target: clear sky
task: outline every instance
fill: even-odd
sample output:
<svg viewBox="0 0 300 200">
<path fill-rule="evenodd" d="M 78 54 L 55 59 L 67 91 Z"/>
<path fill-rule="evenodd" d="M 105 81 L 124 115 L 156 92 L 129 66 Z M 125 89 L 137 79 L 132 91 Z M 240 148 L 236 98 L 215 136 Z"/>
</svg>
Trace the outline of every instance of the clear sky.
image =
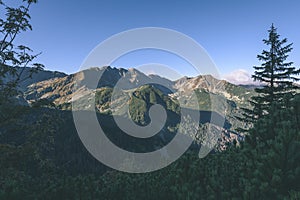
<svg viewBox="0 0 300 200">
<path fill-rule="evenodd" d="M 21 35 L 17 41 L 26 44 L 36 51 L 43 52 L 37 61 L 45 64 L 46 69 L 62 71 L 68 73 L 76 72 L 90 51 L 102 41 L 115 34 L 130 29 L 144 27 L 162 27 L 176 30 L 190 36 L 204 47 L 216 64 L 221 74 L 225 76 L 234 76 L 233 72 L 252 73 L 252 66 L 258 64 L 256 57 L 265 47 L 261 40 L 267 37 L 267 30 L 273 22 L 277 28 L 280 35 L 287 37 L 289 42 L 293 42 L 294 49 L 289 58 L 298 66 L 300 65 L 300 22 L 299 18 L 300 0 L 188 0 L 148 0 L 86 0 L 82 1 L 72 0 L 40 0 L 38 4 L 34 5 L 31 10 L 33 31 Z M 186 67 L 184 61 L 160 52 L 147 51 L 133 53 L 118 60 L 114 65 L 125 67 L 133 67 L 147 63 L 160 63 L 169 65 L 180 71 Z"/>
</svg>

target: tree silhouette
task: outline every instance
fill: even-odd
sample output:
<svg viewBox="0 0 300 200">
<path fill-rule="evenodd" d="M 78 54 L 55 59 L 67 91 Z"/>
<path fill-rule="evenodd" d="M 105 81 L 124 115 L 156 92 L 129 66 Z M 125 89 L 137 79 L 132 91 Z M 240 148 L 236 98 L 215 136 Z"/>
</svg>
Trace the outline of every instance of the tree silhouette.
<svg viewBox="0 0 300 200">
<path fill-rule="evenodd" d="M 292 43 L 286 45 L 287 41 L 287 38 L 281 39 L 279 33 L 278 35 L 277 30 L 272 23 L 272 25 L 269 31 L 269 38 L 262 41 L 269 46 L 269 50 L 263 50 L 262 54 L 257 56 L 258 60 L 264 62 L 259 66 L 254 66 L 255 71 L 253 77 L 254 81 L 258 81 L 266 85 L 261 88 L 257 88 L 256 91 L 259 95 L 252 98 L 252 103 L 254 107 L 254 112 L 259 116 L 266 114 L 272 102 L 281 102 L 285 100 L 290 99 L 295 95 L 296 91 L 295 92 L 296 87 L 293 83 L 300 79 L 294 76 L 299 74 L 300 70 L 293 66 L 293 62 L 286 62 L 288 55 L 292 50 Z"/>
<path fill-rule="evenodd" d="M 14 43 L 16 39 L 21 33 L 32 29 L 30 22 L 31 16 L 30 18 L 29 12 L 30 6 L 35 3 L 37 3 L 37 0 L 23 0 L 20 6 L 16 7 L 11 7 L 7 5 L 4 1 L 0 0 L 0 9 L 4 11 L 5 14 L 3 18 L 0 18 L 0 88 L 0 107 L 1 113 L 0 117 L 1 121 L 4 121 L 15 112 L 15 110 L 7 110 L 7 107 L 12 107 L 7 105 L 7 103 L 12 103 L 11 98 L 15 96 L 19 93 L 17 87 L 19 83 L 33 76 L 31 75 L 39 70 L 43 69 L 44 65 L 37 63 L 32 63 L 33 61 L 39 54 L 31 54 L 34 52 L 29 47 L 22 45 L 18 45 Z M 26 67 L 32 67 L 29 69 L 29 73 L 24 74 Z"/>
<path fill-rule="evenodd" d="M 277 30 L 272 23 L 271 27 L 268 31 L 269 33 L 268 38 L 263 40 L 264 44 L 265 44 L 270 48 L 267 50 L 263 50 L 261 54 L 257 56 L 258 60 L 263 63 L 259 66 L 254 66 L 255 71 L 252 77 L 254 80 L 259 82 L 264 85 L 255 89 L 258 95 L 251 98 L 250 102 L 252 106 L 252 109 L 243 108 L 244 114 L 243 112 L 244 117 L 239 118 L 246 122 L 255 122 L 259 118 L 264 115 L 270 114 L 269 110 L 273 102 L 277 102 L 276 106 L 287 106 L 296 93 L 296 89 L 298 88 L 294 83 L 300 79 L 294 76 L 300 74 L 300 70 L 293 66 L 293 62 L 287 62 L 288 57 L 289 57 L 288 53 L 292 52 L 292 43 L 287 44 L 287 38 L 281 39 L 279 33 L 278 35 Z"/>
</svg>

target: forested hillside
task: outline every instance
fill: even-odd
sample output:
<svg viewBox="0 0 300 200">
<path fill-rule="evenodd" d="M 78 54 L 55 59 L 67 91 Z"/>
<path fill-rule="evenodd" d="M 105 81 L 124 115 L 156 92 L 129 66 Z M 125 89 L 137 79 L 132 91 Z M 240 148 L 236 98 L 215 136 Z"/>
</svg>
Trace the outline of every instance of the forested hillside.
<svg viewBox="0 0 300 200">
<path fill-rule="evenodd" d="M 210 75 L 201 75 L 194 77 L 184 77 L 178 80 L 172 81 L 157 75 L 147 75 L 135 69 L 114 68 L 109 66 L 99 68 L 95 67 L 69 75 L 59 72 L 45 71 L 43 65 L 34 61 L 40 54 L 34 54 L 29 47 L 15 44 L 18 35 L 31 29 L 29 9 L 37 0 L 23 0 L 23 6 L 15 8 L 9 6 L 0 0 L 0 6 L 4 8 L 6 16 L 0 16 L 0 169 L 0 199 L 137 199 L 273 199 L 300 199 L 300 108 L 299 79 L 300 69 L 288 60 L 292 47 L 286 38 L 282 39 L 273 23 L 268 32 L 268 37 L 262 41 L 267 47 L 257 57 L 261 64 L 255 67 L 252 77 L 260 85 L 250 86 L 235 85 L 223 80 L 219 80 Z M 179 159 L 164 168 L 148 173 L 127 173 L 110 168 L 93 157 L 83 143 L 74 122 L 74 112 L 94 113 L 106 136 L 113 144 L 129 152 L 140 153 L 151 152 L 162 148 L 171 142 L 177 134 L 183 110 L 201 115 L 195 127 L 185 127 L 185 136 L 193 139 L 193 143 Z M 129 135 L 119 127 L 115 120 L 115 116 L 132 120 L 137 126 L 146 126 L 151 123 L 149 111 L 152 106 L 160 104 L 167 114 L 166 122 L 156 135 L 145 139 Z M 211 151 L 203 157 L 198 155 L 205 142 L 212 143 Z M 89 86 L 88 80 L 99 75 L 103 74 L 96 87 Z M 208 128 L 212 126 L 221 133 L 218 137 Z M 127 160 L 122 164 L 134 167 L 133 160 Z M 89 127 L 85 127 L 86 135 L 90 134 Z M 212 115 L 218 120 L 212 122 Z M 196 128 L 196 134 L 189 133 Z M 118 93 L 113 97 L 115 89 Z M 116 156 L 108 152 L 110 157 Z M 216 138 L 215 142 L 209 138 Z"/>
</svg>

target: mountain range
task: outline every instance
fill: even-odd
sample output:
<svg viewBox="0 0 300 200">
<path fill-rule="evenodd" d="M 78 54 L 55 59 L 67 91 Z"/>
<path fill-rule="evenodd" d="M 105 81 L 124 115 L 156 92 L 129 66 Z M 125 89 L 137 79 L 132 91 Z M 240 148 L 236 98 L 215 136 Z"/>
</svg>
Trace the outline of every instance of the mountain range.
<svg viewBox="0 0 300 200">
<path fill-rule="evenodd" d="M 159 135 L 164 138 L 163 134 L 171 134 L 175 131 L 180 119 L 180 109 L 183 108 L 194 110 L 199 110 L 201 114 L 200 124 L 204 127 L 209 124 L 212 113 L 217 113 L 218 116 L 225 118 L 225 123 L 223 127 L 219 127 L 223 133 L 223 138 L 226 142 L 241 139 L 241 135 L 235 132 L 235 128 L 240 128 L 246 126 L 236 118 L 241 115 L 241 107 L 250 107 L 248 100 L 255 94 L 254 87 L 245 86 L 232 84 L 224 80 L 219 80 L 210 75 L 200 75 L 196 77 L 184 77 L 176 81 L 172 81 L 157 75 L 146 75 L 134 68 L 126 69 L 107 66 L 100 68 L 96 67 L 80 71 L 69 75 L 59 72 L 44 71 L 40 70 L 24 83 L 19 86 L 22 93 L 22 98 L 30 107 L 46 107 L 49 109 L 72 111 L 72 102 L 77 101 L 77 110 L 90 110 L 91 106 L 100 114 L 108 117 L 113 114 L 131 118 L 134 122 L 141 126 L 144 126 L 150 123 L 149 110 L 152 105 L 157 104 L 161 105 L 166 109 L 168 117 L 165 126 Z M 96 80 L 101 76 L 99 82 L 93 85 L 90 80 Z M 91 102 L 91 95 L 95 96 L 95 102 Z M 117 126 L 111 122 L 112 126 Z M 26 72 L 31 69 L 25 69 Z"/>
<path fill-rule="evenodd" d="M 228 144 L 237 143 L 244 138 L 244 134 L 236 132 L 236 128 L 247 126 L 236 117 L 241 115 L 241 107 L 250 107 L 248 100 L 255 92 L 253 88 L 235 85 L 223 80 L 219 80 L 210 75 L 202 75 L 195 77 L 184 77 L 176 81 L 172 81 L 157 75 L 146 75 L 135 69 L 127 69 L 108 67 L 98 68 L 94 67 L 68 75 L 64 73 L 40 70 L 19 87 L 19 106 L 10 104 L 4 111 L 9 115 L 7 120 L 1 121 L 0 132 L 0 149 L 2 153 L 3 161 L 8 167 L 16 166 L 25 171 L 28 166 L 20 164 L 31 162 L 30 166 L 35 166 L 35 162 L 42 166 L 46 163 L 53 163 L 61 170 L 70 173 L 103 173 L 108 169 L 90 155 L 83 145 L 78 135 L 74 122 L 72 112 L 89 112 L 95 109 L 98 121 L 109 140 L 119 147 L 132 152 L 150 152 L 162 148 L 172 140 L 177 132 L 181 121 L 181 110 L 185 109 L 200 113 L 199 126 L 196 133 L 191 135 L 188 128 L 187 133 L 194 141 L 189 149 L 198 151 L 202 145 L 214 145 L 215 151 L 221 151 L 227 148 Z M 149 114 L 150 107 L 158 103 L 165 109 L 167 117 L 165 124 L 154 136 L 147 138 L 133 137 L 122 130 L 117 124 L 113 116 L 117 115 L 126 119 L 131 118 L 138 126 L 145 126 L 150 124 L 152 119 Z M 222 124 L 211 122 L 212 115 L 218 119 Z M 97 79 L 101 75 L 101 79 L 93 85 L 90 80 Z M 17 162 L 6 162 L 12 157 L 16 158 Z M 217 143 L 211 142 L 207 138 L 217 139 Z M 215 133 L 222 133 L 215 138 Z M 25 68 L 28 73 L 31 69 Z M 8 76 L 5 81 L 10 81 Z M 77 107 L 73 108 L 75 102 Z"/>
<path fill-rule="evenodd" d="M 176 81 L 172 81 L 157 75 L 150 75 L 148 76 L 133 68 L 129 69 L 106 67 L 100 68 L 92 68 L 78 72 L 74 74 L 68 75 L 58 72 L 44 71 L 40 71 L 25 83 L 22 83 L 22 89 L 24 92 L 24 98 L 30 103 L 43 99 L 46 99 L 58 106 L 64 104 L 70 103 L 75 94 L 81 93 L 81 96 L 93 90 L 97 92 L 103 93 L 103 90 L 108 91 L 114 87 L 121 78 L 123 82 L 119 84 L 128 87 L 126 90 L 143 87 L 142 86 L 147 83 L 157 83 L 153 86 L 162 92 L 170 98 L 184 96 L 196 91 L 202 96 L 213 95 L 217 95 L 225 98 L 237 107 L 248 106 L 248 99 L 255 94 L 254 87 L 249 86 L 237 85 L 232 84 L 224 80 L 219 80 L 210 75 L 202 75 L 195 77 L 184 77 Z M 98 76 L 99 74 L 103 74 L 96 88 L 93 88 L 86 83 L 84 88 L 79 88 L 81 91 L 74 91 L 74 86 L 77 81 L 83 82 L 86 80 L 92 79 Z M 202 101 L 208 100 L 203 97 Z"/>
</svg>

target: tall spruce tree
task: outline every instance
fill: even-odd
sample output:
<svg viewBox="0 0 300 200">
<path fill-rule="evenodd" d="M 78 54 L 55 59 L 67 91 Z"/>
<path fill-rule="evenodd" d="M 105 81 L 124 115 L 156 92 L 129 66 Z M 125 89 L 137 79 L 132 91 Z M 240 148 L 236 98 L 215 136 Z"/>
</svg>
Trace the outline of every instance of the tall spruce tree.
<svg viewBox="0 0 300 200">
<path fill-rule="evenodd" d="M 295 91 L 296 87 L 293 82 L 300 80 L 294 76 L 300 74 L 300 69 L 296 69 L 293 65 L 293 62 L 287 62 L 288 57 L 289 57 L 288 53 L 292 52 L 292 43 L 287 44 L 287 38 L 281 39 L 279 33 L 278 35 L 277 30 L 272 23 L 269 33 L 268 39 L 264 39 L 263 41 L 269 48 L 269 50 L 263 50 L 262 54 L 258 55 L 257 58 L 262 62 L 261 66 L 254 66 L 255 71 L 252 77 L 255 81 L 259 81 L 265 85 L 261 88 L 257 88 L 256 91 L 259 95 L 255 97 L 253 97 L 251 102 L 254 107 L 254 114 L 258 117 L 268 113 L 272 102 L 281 102 L 289 100 L 295 95 Z"/>
<path fill-rule="evenodd" d="M 258 59 L 263 62 L 261 66 L 255 66 L 254 80 L 264 83 L 263 87 L 256 89 L 258 95 L 252 98 L 253 111 L 247 109 L 246 116 L 252 120 L 254 126 L 248 132 L 243 151 L 244 154 L 247 158 L 247 171 L 242 178 L 245 186 L 245 197 L 252 199 L 283 199 L 293 191 L 299 191 L 300 187 L 297 181 L 300 177 L 299 168 L 300 156 L 299 151 L 300 145 L 299 141 L 300 131 L 298 123 L 299 121 L 299 99 L 294 82 L 300 80 L 294 76 L 299 74 L 300 70 L 293 67 L 293 62 L 287 62 L 288 56 L 292 49 L 292 44 L 287 44 L 287 38 L 281 40 L 276 28 L 272 25 L 269 31 L 269 38 L 262 41 L 269 46 L 269 50 L 264 50 L 261 55 L 258 55 Z"/>
<path fill-rule="evenodd" d="M 254 66 L 255 71 L 252 77 L 255 81 L 261 82 L 263 86 L 254 90 L 259 94 L 251 98 L 250 102 L 253 108 L 249 109 L 243 108 L 244 114 L 244 118 L 241 119 L 246 122 L 255 122 L 256 120 L 264 115 L 269 114 L 272 102 L 277 102 L 276 105 L 280 107 L 289 105 L 289 103 L 296 93 L 297 86 L 293 83 L 300 80 L 295 76 L 300 74 L 300 70 L 293 66 L 293 62 L 288 62 L 287 60 L 289 56 L 288 54 L 292 51 L 292 43 L 287 44 L 287 38 L 281 39 L 279 33 L 278 35 L 277 30 L 272 23 L 271 29 L 267 31 L 269 32 L 268 39 L 264 39 L 263 41 L 269 48 L 268 50 L 264 50 L 260 55 L 257 55 L 258 60 L 263 63 L 259 66 Z"/>
</svg>

